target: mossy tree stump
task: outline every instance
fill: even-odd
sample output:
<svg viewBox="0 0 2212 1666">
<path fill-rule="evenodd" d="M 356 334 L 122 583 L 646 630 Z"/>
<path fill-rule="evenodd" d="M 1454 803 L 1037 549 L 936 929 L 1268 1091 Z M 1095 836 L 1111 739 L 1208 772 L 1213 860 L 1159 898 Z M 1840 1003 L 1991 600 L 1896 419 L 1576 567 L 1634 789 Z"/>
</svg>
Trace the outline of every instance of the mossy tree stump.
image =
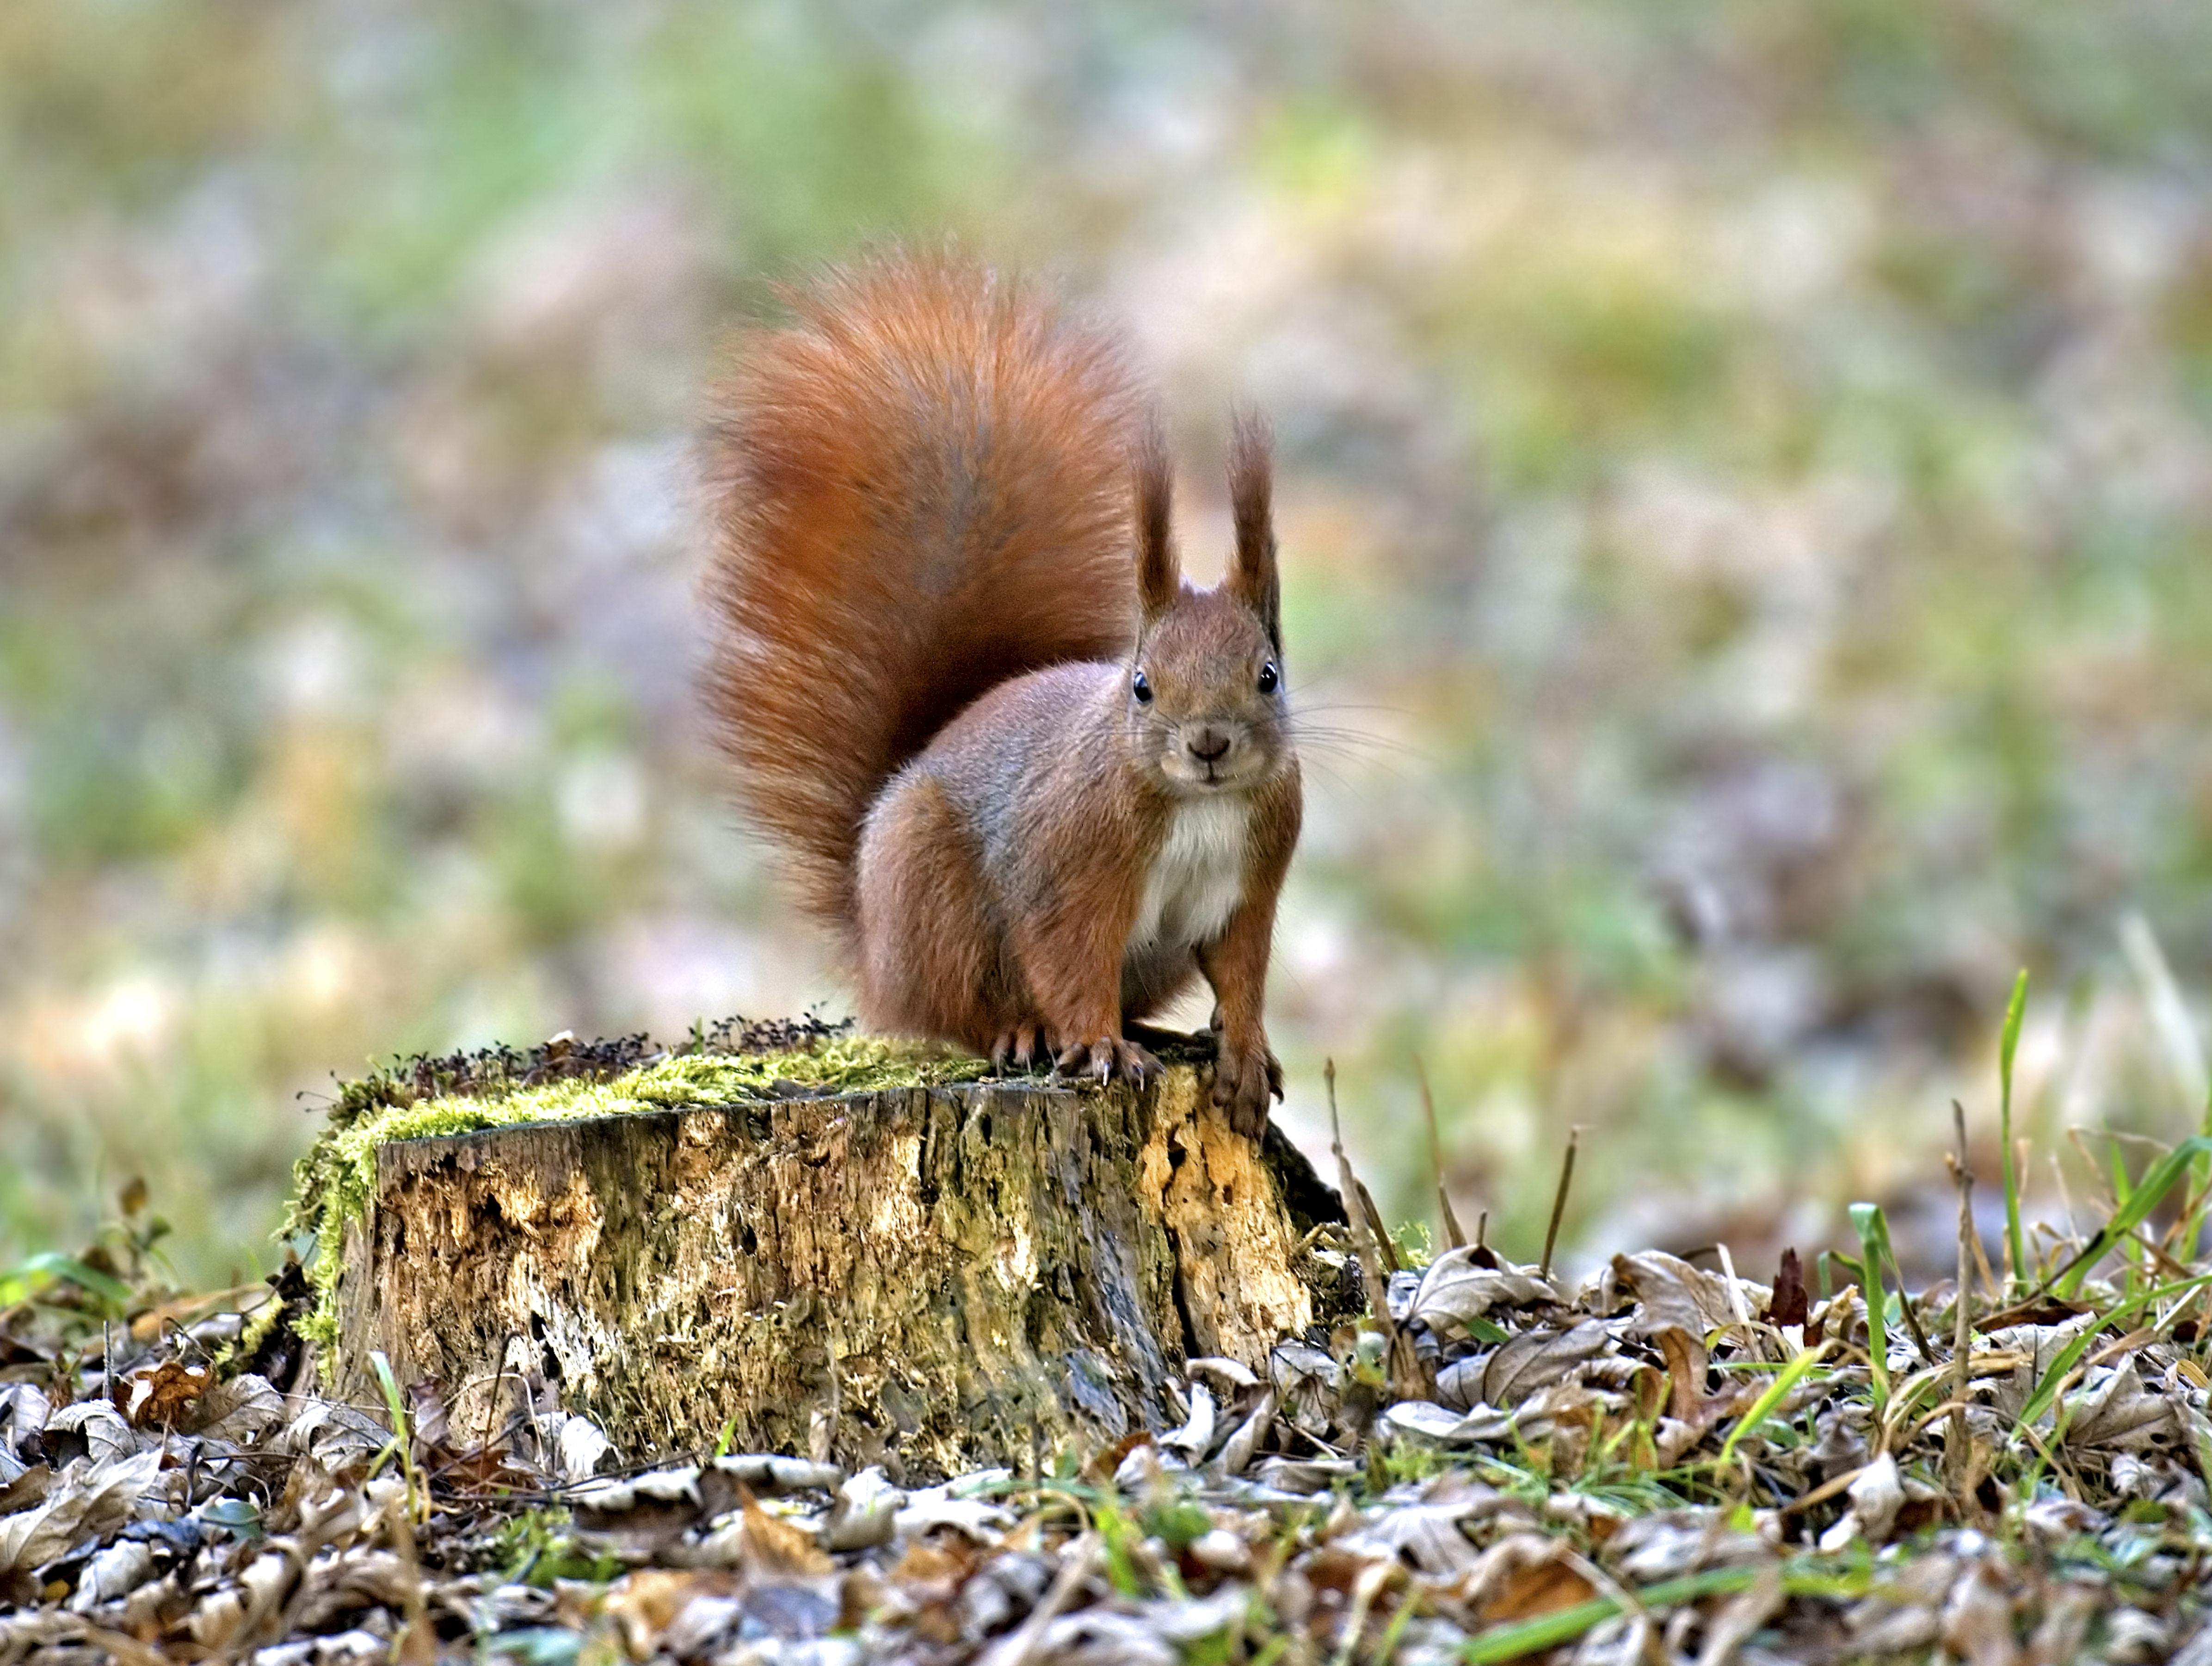
<svg viewBox="0 0 2212 1666">
<path fill-rule="evenodd" d="M 1269 1349 L 1316 1318 L 1299 1245 L 1315 1218 L 1337 1219 L 1336 1200 L 1278 1132 L 1256 1148 L 1204 1102 L 1202 1073 L 1178 1065 L 1145 1091 L 988 1082 L 532 1122 L 381 1145 L 367 1212 L 347 1227 L 337 1296 L 337 1378 L 342 1391 L 374 1401 L 369 1352 L 383 1350 L 403 1381 L 430 1377 L 443 1384 L 455 1430 L 496 1426 L 532 1371 L 556 1382 L 563 1405 L 598 1422 L 626 1458 L 710 1447 L 727 1432 L 738 1449 L 808 1452 L 921 1477 L 1105 1443 L 1175 1420 L 1166 1386 L 1188 1356 L 1224 1355 L 1263 1371 Z"/>
</svg>

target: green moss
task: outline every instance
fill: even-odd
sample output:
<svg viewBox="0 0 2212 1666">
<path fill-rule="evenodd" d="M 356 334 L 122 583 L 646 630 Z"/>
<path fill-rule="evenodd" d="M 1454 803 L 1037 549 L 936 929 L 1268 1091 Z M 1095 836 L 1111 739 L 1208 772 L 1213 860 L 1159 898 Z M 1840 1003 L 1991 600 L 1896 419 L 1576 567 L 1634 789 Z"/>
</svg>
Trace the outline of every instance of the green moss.
<svg viewBox="0 0 2212 1666">
<path fill-rule="evenodd" d="M 749 1103 L 787 1097 L 793 1085 L 829 1095 L 972 1081 L 991 1073 L 987 1061 L 911 1043 L 838 1035 L 787 1050 L 753 1053 L 686 1051 L 602 1078 L 572 1076 L 532 1086 L 506 1086 L 468 1094 L 418 1091 L 397 1070 L 342 1085 L 326 1130 L 295 1167 L 295 1186 L 287 1231 L 312 1231 L 316 1241 L 307 1274 L 317 1297 L 314 1311 L 298 1326 L 301 1335 L 322 1346 L 327 1360 L 337 1336 L 337 1286 L 345 1226 L 365 1213 L 375 1186 L 377 1151 L 391 1141 L 460 1134 L 518 1124 Z"/>
<path fill-rule="evenodd" d="M 214 1350 L 211 1363 L 226 1377 L 239 1363 L 252 1359 L 281 1320 L 286 1304 L 282 1294 L 272 1291 L 270 1297 L 245 1321 L 235 1340 Z"/>
</svg>

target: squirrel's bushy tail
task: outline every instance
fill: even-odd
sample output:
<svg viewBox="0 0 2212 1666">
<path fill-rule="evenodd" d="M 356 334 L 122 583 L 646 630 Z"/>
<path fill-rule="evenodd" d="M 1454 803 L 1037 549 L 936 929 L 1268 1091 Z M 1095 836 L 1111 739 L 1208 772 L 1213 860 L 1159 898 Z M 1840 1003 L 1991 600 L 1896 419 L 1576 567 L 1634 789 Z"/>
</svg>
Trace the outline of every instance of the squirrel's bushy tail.
<svg viewBox="0 0 2212 1666">
<path fill-rule="evenodd" d="M 874 256 L 789 296 L 795 321 L 745 339 L 720 395 L 708 451 L 717 547 L 707 585 L 718 635 L 709 696 L 743 806 L 784 854 L 799 899 L 850 948 L 854 860 L 866 811 L 885 781 L 963 707 L 1002 680 L 1058 662 L 1120 657 L 1136 629 L 1128 459 L 1143 406 L 1115 339 L 1066 317 L 1024 285 L 949 253 Z"/>
</svg>

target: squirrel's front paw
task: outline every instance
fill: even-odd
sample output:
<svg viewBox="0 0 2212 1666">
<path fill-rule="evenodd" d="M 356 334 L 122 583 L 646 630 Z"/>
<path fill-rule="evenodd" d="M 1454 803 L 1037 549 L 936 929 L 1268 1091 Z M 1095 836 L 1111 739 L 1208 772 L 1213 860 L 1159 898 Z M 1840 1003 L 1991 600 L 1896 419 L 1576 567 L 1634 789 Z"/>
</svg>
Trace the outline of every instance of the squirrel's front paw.
<svg viewBox="0 0 2212 1666">
<path fill-rule="evenodd" d="M 1036 1022 L 1022 1022 L 1011 1026 L 994 1041 L 989 1056 L 994 1069 L 1003 1073 L 1010 1065 L 1021 1072 L 1028 1072 L 1035 1064 L 1051 1056 L 1053 1051 L 1048 1034 Z"/>
<path fill-rule="evenodd" d="M 1263 1041 L 1234 1047 L 1224 1039 L 1219 1043 L 1211 1097 L 1213 1104 L 1225 1110 L 1233 1132 L 1256 1140 L 1262 1135 L 1267 1122 L 1270 1095 L 1279 1099 L 1282 1094 L 1282 1067 Z"/>
<path fill-rule="evenodd" d="M 1055 1072 L 1063 1075 L 1091 1074 L 1101 1081 L 1121 1079 L 1141 1085 L 1157 1078 L 1163 1070 L 1158 1060 L 1141 1045 L 1109 1034 L 1087 1043 L 1078 1043 L 1060 1054 L 1055 1062 Z"/>
</svg>

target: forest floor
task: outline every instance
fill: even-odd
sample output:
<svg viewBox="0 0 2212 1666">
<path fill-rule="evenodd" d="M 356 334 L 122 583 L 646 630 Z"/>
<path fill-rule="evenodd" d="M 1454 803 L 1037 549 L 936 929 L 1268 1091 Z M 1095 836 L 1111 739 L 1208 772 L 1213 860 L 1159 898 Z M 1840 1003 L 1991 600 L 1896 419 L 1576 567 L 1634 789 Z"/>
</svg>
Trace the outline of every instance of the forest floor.
<svg viewBox="0 0 2212 1666">
<path fill-rule="evenodd" d="M 343 1404 L 321 1395 L 299 1325 L 314 1295 L 296 1262 L 259 1286 L 190 1296 L 167 1287 L 143 1187 L 84 1253 L 38 1256 L 1 1285 L 0 1506 L 1 1661 L 207 1659 L 291 1665 L 363 1659 L 1091 1663 L 1609 1660 L 2212 1661 L 2203 1569 L 2212 1543 L 2203 1220 L 2212 1142 L 2194 1139 L 2116 1181 L 2110 1213 L 2094 1231 L 1991 1268 L 1972 1228 L 1971 1182 L 1955 1173 L 1960 1276 L 1907 1292 L 1879 1208 L 1856 1211 L 1862 1255 L 1784 1261 L 1769 1284 L 1656 1251 L 1618 1255 L 1579 1286 L 1469 1243 L 1445 1213 L 1435 1256 L 1417 1257 L 1364 1224 L 1342 1237 L 1376 1298 L 1362 1320 L 1282 1341 L 1259 1372 L 1224 1359 L 1188 1362 L 1181 1426 L 951 1481 L 844 1470 L 804 1456 L 700 1452 L 686 1462 L 633 1467 L 541 1383 L 505 1428 L 452 1427 L 443 1384 L 385 1380 L 381 1404 Z"/>
</svg>

